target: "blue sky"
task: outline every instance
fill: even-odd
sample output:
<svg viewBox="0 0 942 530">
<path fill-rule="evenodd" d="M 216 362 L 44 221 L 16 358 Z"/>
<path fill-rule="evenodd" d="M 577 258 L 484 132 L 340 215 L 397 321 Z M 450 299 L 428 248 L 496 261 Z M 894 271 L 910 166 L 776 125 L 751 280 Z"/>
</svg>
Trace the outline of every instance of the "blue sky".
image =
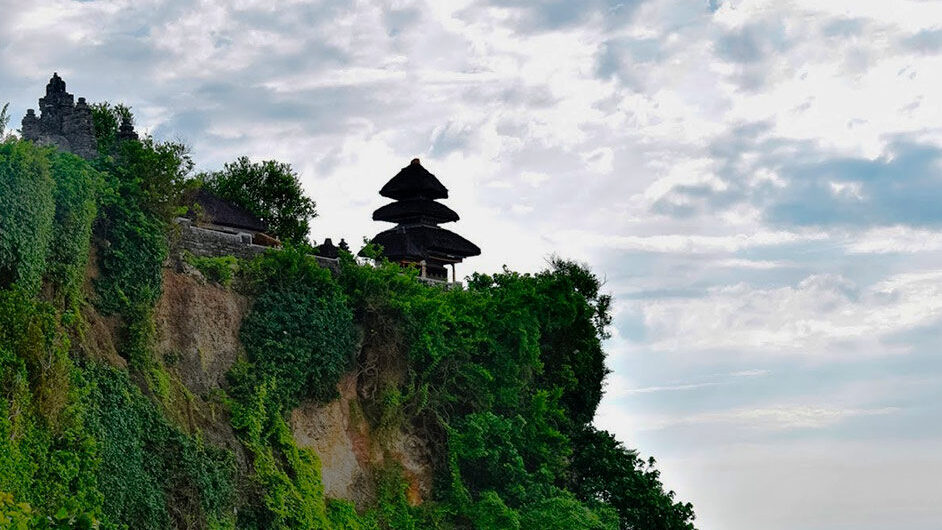
<svg viewBox="0 0 942 530">
<path fill-rule="evenodd" d="M 537 270 L 552 253 L 589 262 L 616 298 L 613 337 L 608 345 L 612 373 L 596 423 L 659 461 L 665 482 L 696 506 L 701 530 L 937 529 L 942 518 L 942 361 L 939 356 L 942 310 L 942 95 L 942 2 L 903 0 L 686 0 L 308 2 L 129 0 L 79 2 L 0 0 L 0 101 L 9 101 L 16 120 L 35 103 L 53 70 L 61 73 L 76 96 L 130 104 L 142 131 L 189 142 L 200 169 L 212 169 L 240 155 L 291 162 L 320 208 L 312 236 L 358 241 L 383 229 L 369 214 L 383 202 L 376 190 L 416 155 L 452 190 L 448 204 L 463 216 L 455 229 L 483 248 L 458 271 Z"/>
</svg>

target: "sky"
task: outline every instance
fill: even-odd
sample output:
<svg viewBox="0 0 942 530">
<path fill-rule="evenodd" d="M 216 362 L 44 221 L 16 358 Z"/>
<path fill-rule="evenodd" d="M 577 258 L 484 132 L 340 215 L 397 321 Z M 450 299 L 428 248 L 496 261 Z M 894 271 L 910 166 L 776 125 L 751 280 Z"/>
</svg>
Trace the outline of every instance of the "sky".
<svg viewBox="0 0 942 530">
<path fill-rule="evenodd" d="M 70 92 L 93 101 L 125 102 L 135 110 L 138 131 L 188 143 L 199 169 L 213 170 L 241 155 L 291 163 L 319 207 L 311 238 L 358 242 L 386 228 L 369 217 L 384 202 L 377 190 L 415 156 L 450 189 L 448 204 L 463 218 L 451 228 L 481 246 L 483 254 L 458 266 L 459 275 L 501 270 L 539 271 L 553 254 L 587 262 L 615 297 L 607 390 L 595 422 L 644 455 L 656 456 L 665 484 L 695 505 L 700 530 L 937 530 L 942 519 L 942 207 L 942 2 L 905 0 L 623 0 L 345 1 L 0 0 L 0 102 L 9 101 L 15 123 L 36 101 L 54 70 L 65 78 Z"/>
</svg>

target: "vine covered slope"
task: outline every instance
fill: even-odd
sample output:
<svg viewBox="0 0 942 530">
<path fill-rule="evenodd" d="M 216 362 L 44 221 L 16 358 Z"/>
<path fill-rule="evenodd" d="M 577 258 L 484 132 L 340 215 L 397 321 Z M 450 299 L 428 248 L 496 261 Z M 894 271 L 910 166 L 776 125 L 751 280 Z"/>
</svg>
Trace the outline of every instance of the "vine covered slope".
<svg viewBox="0 0 942 530">
<path fill-rule="evenodd" d="M 98 105 L 94 115 L 100 156 L 90 161 L 12 138 L 0 142 L 0 453 L 0 528 L 206 529 L 210 528 L 395 529 L 693 529 L 693 508 L 664 489 L 654 465 L 591 424 L 607 374 L 603 346 L 611 305 L 596 276 L 582 265 L 557 259 L 537 274 L 472 275 L 462 287 L 446 289 L 417 282 L 415 274 L 390 263 L 364 264 L 342 252 L 338 272 L 322 268 L 303 246 L 270 251 L 250 260 L 182 257 L 174 249 L 174 216 L 193 167 L 182 145 L 152 140 L 118 142 L 114 133 L 124 108 Z"/>
</svg>

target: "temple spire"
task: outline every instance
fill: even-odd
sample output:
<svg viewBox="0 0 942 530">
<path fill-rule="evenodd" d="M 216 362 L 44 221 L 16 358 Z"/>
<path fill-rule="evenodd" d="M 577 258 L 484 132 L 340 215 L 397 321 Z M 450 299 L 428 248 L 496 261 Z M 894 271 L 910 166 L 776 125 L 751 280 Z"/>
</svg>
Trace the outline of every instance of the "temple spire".
<svg viewBox="0 0 942 530">
<path fill-rule="evenodd" d="M 447 188 L 415 158 L 411 163 L 400 171 L 381 189 L 380 194 L 395 201 L 376 210 L 373 214 L 374 220 L 396 223 L 395 227 L 377 234 L 372 241 L 382 247 L 384 256 L 403 265 L 414 265 L 420 267 L 422 277 L 440 281 L 448 281 L 447 266 L 461 262 L 465 257 L 480 255 L 480 249 L 462 236 L 437 226 L 442 223 L 459 221 L 458 214 L 436 200 L 449 197 Z"/>
<path fill-rule="evenodd" d="M 46 85 L 46 94 L 39 99 L 39 115 L 34 109 L 29 109 L 23 119 L 21 129 L 23 138 L 44 145 L 52 145 L 90 160 L 98 155 L 91 109 L 83 97 L 76 103 L 72 94 L 66 91 L 66 82 L 55 72 Z"/>
</svg>

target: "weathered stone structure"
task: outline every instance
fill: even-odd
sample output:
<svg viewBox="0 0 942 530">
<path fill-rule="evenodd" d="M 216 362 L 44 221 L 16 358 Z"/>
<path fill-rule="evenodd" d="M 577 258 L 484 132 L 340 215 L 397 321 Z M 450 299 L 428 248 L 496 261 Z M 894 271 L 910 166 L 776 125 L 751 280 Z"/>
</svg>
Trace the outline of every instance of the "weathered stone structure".
<svg viewBox="0 0 942 530">
<path fill-rule="evenodd" d="M 135 132 L 132 121 L 128 116 L 124 116 L 121 123 L 118 134 L 118 139 L 121 141 L 127 141 L 131 140 L 134 141 L 139 140 L 139 135 Z"/>
<path fill-rule="evenodd" d="M 239 258 L 248 259 L 272 247 L 254 244 L 252 234 L 244 232 L 240 233 L 227 232 L 196 226 L 189 218 L 176 218 L 175 222 L 180 230 L 179 248 L 199 257 L 213 257 L 231 255 Z"/>
<path fill-rule="evenodd" d="M 73 95 L 67 92 L 64 80 L 55 73 L 46 86 L 46 96 L 39 99 L 40 116 L 37 116 L 34 109 L 29 109 L 22 121 L 22 137 L 41 145 L 54 145 L 61 149 L 88 159 L 94 158 L 97 154 L 97 150 L 91 109 L 83 98 L 78 98 L 78 103 L 74 102 Z"/>
<path fill-rule="evenodd" d="M 198 257 L 205 257 L 234 256 L 241 259 L 250 259 L 265 251 L 276 247 L 253 243 L 253 234 L 246 232 L 237 233 L 222 231 L 215 229 L 196 226 L 190 218 L 179 217 L 174 219 L 179 231 L 179 236 L 176 240 L 174 250 L 175 259 L 182 258 L 184 251 Z M 339 260 L 336 256 L 332 257 L 319 256 L 314 256 L 318 264 L 339 273 Z"/>
</svg>

